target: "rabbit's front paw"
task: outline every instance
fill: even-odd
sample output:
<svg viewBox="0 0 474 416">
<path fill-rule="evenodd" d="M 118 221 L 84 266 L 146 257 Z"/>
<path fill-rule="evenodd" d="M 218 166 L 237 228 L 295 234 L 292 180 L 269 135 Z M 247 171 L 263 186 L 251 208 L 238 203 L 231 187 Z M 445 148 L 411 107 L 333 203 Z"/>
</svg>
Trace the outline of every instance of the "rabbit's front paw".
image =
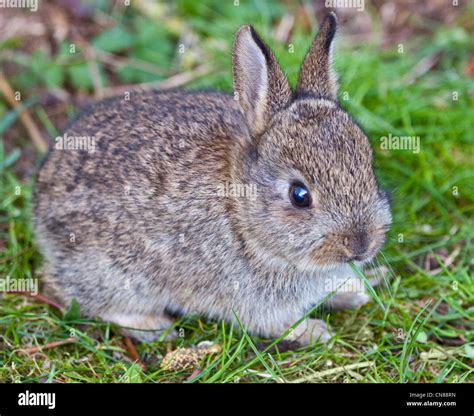
<svg viewBox="0 0 474 416">
<path fill-rule="evenodd" d="M 174 323 L 172 319 L 165 315 L 139 315 L 118 313 L 116 314 L 108 314 L 102 318 L 120 326 L 120 333 L 124 336 L 133 338 L 139 342 L 151 342 L 157 340 L 165 334 L 164 340 L 168 341 L 176 338 L 177 334 L 174 329 L 170 330 L 168 327 Z"/>
<path fill-rule="evenodd" d="M 349 277 L 333 296 L 326 302 L 328 306 L 334 309 L 341 310 L 356 309 L 368 303 L 371 299 L 361 279 L 357 277 Z M 373 288 L 383 282 L 388 280 L 388 269 L 384 265 L 376 268 L 365 271 L 365 274 Z"/>
<path fill-rule="evenodd" d="M 341 310 L 356 309 L 362 306 L 370 301 L 370 298 L 366 292 L 364 291 L 360 292 L 340 292 L 335 294 L 328 302 L 328 304 L 331 308 Z"/>
<path fill-rule="evenodd" d="M 302 345 L 310 345 L 318 342 L 325 343 L 331 338 L 333 334 L 331 330 L 327 324 L 322 320 L 309 318 L 307 319 L 297 327 L 289 334 L 284 339 L 291 341 L 296 341 Z"/>
</svg>

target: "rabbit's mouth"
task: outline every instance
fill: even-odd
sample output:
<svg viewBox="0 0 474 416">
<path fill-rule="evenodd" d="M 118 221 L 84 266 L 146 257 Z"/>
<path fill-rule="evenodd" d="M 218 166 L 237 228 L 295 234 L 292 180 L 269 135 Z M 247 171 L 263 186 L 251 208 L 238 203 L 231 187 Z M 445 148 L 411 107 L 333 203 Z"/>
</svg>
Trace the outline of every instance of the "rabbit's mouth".
<svg viewBox="0 0 474 416">
<path fill-rule="evenodd" d="M 313 259 L 315 258 L 304 259 L 293 265 L 299 270 L 305 272 L 314 273 L 317 275 L 326 275 L 327 273 L 334 274 L 339 274 L 343 270 L 347 270 L 352 262 L 358 269 L 362 270 L 366 264 L 370 264 L 370 263 L 376 255 L 372 255 L 362 260 L 343 261 L 323 262 Z"/>
</svg>

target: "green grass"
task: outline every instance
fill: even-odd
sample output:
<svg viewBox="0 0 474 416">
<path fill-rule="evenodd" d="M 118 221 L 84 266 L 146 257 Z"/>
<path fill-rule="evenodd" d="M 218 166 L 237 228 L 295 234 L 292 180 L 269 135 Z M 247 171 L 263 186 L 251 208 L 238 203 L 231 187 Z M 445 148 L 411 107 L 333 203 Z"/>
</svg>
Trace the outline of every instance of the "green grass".
<svg viewBox="0 0 474 416">
<path fill-rule="evenodd" d="M 356 311 L 322 313 L 337 333 L 328 344 L 285 351 L 280 347 L 268 349 L 269 344 L 225 323 L 202 320 L 198 317 L 183 317 L 175 323 L 181 336 L 171 344 L 156 342 L 136 346 L 147 367 L 146 372 L 131 361 L 115 328 L 97 320 L 83 319 L 71 313 L 64 317 L 52 307 L 16 294 L 4 294 L 0 299 L 0 382 L 273 382 L 277 381 L 356 382 L 473 382 L 474 342 L 473 246 L 474 170 L 474 83 L 465 70 L 474 43 L 460 25 L 434 27 L 433 37 L 416 37 L 398 54 L 396 47 L 382 51 L 377 45 L 363 45 L 349 48 L 340 43 L 336 52 L 336 66 L 341 78 L 340 92 L 341 102 L 365 128 L 374 146 L 377 172 L 382 184 L 392 192 L 394 222 L 378 263 L 390 267 L 392 280 L 376 289 L 376 300 Z M 104 6 L 103 13 L 111 13 L 117 23 L 114 40 L 98 35 L 90 43 L 124 59 L 125 65 L 113 70 L 100 61 L 99 68 L 104 87 L 114 86 L 114 78 L 125 84 L 163 79 L 206 62 L 212 72 L 192 81 L 187 87 L 231 90 L 230 46 L 234 31 L 240 23 L 251 22 L 274 49 L 293 83 L 296 79 L 298 68 L 311 39 L 309 31 L 298 27 L 291 36 L 294 53 L 272 39 L 272 26 L 284 10 L 283 6 L 272 7 L 266 2 L 240 2 L 239 8 L 230 3 L 179 1 L 171 19 L 152 17 L 141 10 L 113 11 Z M 0 132 L 2 139 L 0 150 L 0 278 L 38 278 L 41 274 L 41 261 L 32 231 L 30 209 L 34 180 L 29 177 L 19 177 L 14 172 L 26 149 L 32 147 L 25 132 L 16 136 L 13 146 L 2 143 L 11 128 L 20 126 L 17 113 L 11 112 L 4 101 L 0 101 Z M 68 39 L 52 56 L 43 51 L 28 55 L 20 50 L 22 39 L 14 39 L 0 44 L 0 59 L 18 64 L 23 69 L 9 76 L 9 83 L 30 98 L 45 90 L 59 88 L 91 94 L 94 90 L 82 51 L 72 55 L 67 52 Z M 222 346 L 222 352 L 202 360 L 199 374 L 169 372 L 160 368 L 160 362 L 166 352 L 179 346 L 192 347 L 205 339 Z M 420 153 L 381 149 L 380 138 L 389 134 L 421 136 Z M 39 102 L 31 102 L 29 109 L 42 129 L 55 136 L 58 130 L 51 111 Z M 440 53 L 438 65 L 410 84 L 406 82 L 418 62 Z M 29 355 L 22 353 L 22 349 L 67 339 L 73 335 L 78 341 Z M 181 33 L 191 33 L 199 41 L 180 57 L 176 52 Z M 151 62 L 156 70 L 152 73 L 136 68 L 137 60 Z M 71 115 L 74 108 L 68 102 L 62 110 L 64 116 Z M 431 258 L 431 269 L 438 269 L 434 275 L 425 266 L 426 257 Z M 452 263 L 446 267 L 444 258 L 454 255 Z"/>
</svg>

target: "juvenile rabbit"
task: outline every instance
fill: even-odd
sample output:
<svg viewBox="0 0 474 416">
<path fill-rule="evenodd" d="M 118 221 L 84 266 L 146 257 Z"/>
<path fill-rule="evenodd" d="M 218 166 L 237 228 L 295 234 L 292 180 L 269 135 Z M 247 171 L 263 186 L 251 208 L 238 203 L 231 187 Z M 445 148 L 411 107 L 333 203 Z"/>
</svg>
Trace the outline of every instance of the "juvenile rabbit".
<svg viewBox="0 0 474 416">
<path fill-rule="evenodd" d="M 100 317 L 126 328 L 125 332 L 142 341 L 154 340 L 173 322 L 169 314 L 197 313 L 210 318 L 234 321 L 236 315 L 250 332 L 266 337 L 278 337 L 346 279 L 356 279 L 347 261 L 355 261 L 360 265 L 373 257 L 382 245 L 391 217 L 386 196 L 377 185 L 372 166 L 372 150 L 364 133 L 336 101 L 336 79 L 331 66 L 331 50 L 336 27 L 335 14 L 327 15 L 302 65 L 294 94 L 274 55 L 250 26 L 242 26 L 236 33 L 233 48 L 234 97 L 216 92 L 132 92 L 129 101 L 119 97 L 100 102 L 70 125 L 65 134 L 68 138 L 89 137 L 94 139 L 95 151 L 53 147 L 38 174 L 36 197 L 36 235 L 45 261 L 44 280 L 47 293 L 66 305 L 75 297 L 83 314 Z M 331 333 L 322 320 L 308 319 L 289 335 L 304 344 L 329 338 Z M 340 292 L 330 300 L 337 307 L 354 307 L 369 300 L 364 292 Z"/>
</svg>

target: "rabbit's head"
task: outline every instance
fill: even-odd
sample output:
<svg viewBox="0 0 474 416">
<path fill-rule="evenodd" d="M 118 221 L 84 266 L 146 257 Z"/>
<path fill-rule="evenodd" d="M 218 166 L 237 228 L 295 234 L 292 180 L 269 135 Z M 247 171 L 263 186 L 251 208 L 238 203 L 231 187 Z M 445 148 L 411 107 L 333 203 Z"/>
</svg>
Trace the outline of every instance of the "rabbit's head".
<svg viewBox="0 0 474 416">
<path fill-rule="evenodd" d="M 303 270 L 334 267 L 350 261 L 363 262 L 371 259 L 382 246 L 391 218 L 387 197 L 378 185 L 372 168 L 372 151 L 365 133 L 337 103 L 337 80 L 331 65 L 331 53 L 336 27 L 336 16 L 330 13 L 325 19 L 303 62 L 295 92 L 290 87 L 272 52 L 262 41 L 250 26 L 242 26 L 236 34 L 233 49 L 234 92 L 246 120 L 250 139 L 245 159 L 240 166 L 239 180 L 256 184 L 256 198 L 243 198 L 237 202 L 241 237 L 248 249 L 266 261 L 289 263 Z"/>
</svg>

